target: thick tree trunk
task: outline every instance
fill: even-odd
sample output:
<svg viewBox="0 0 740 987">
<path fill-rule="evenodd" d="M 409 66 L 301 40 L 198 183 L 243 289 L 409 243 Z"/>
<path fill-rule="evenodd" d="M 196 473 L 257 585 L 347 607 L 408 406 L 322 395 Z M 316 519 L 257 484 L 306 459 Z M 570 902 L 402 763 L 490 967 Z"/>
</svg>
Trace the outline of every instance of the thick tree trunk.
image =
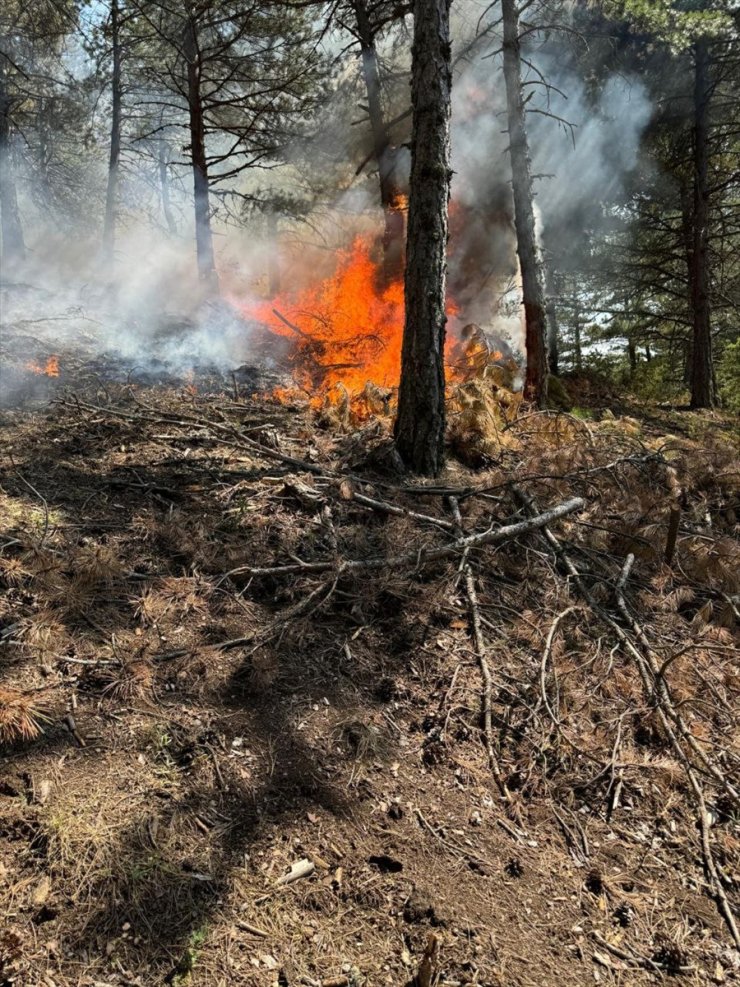
<svg viewBox="0 0 740 987">
<path fill-rule="evenodd" d="M 540 406 L 544 403 L 546 395 L 547 366 L 545 342 L 546 338 L 546 311 L 541 258 L 537 247 L 530 162 L 525 123 L 525 112 L 522 93 L 518 9 L 515 0 L 502 0 L 503 28 L 503 57 L 507 104 L 508 122 L 517 241 L 523 287 L 523 301 L 525 314 L 527 366 L 524 391 L 527 399 Z"/>
<path fill-rule="evenodd" d="M 183 38 L 183 51 L 187 64 L 188 103 L 190 131 L 190 149 L 193 175 L 196 249 L 199 278 L 210 285 L 215 291 L 219 288 L 216 274 L 210 214 L 209 187 L 202 98 L 200 86 L 201 68 L 195 19 L 190 15 L 186 25 Z"/>
<path fill-rule="evenodd" d="M 710 294 L 709 247 L 708 139 L 711 86 L 709 75 L 710 54 L 707 41 L 702 39 L 695 44 L 694 113 L 694 188 L 692 242 L 689 270 L 691 290 L 693 333 L 691 387 L 691 408 L 709 408 L 715 403 L 713 376 Z"/>
<path fill-rule="evenodd" d="M 2 257 L 3 265 L 6 269 L 23 262 L 26 256 L 26 251 L 17 199 L 17 194 L 14 175 L 11 134 L 11 118 L 12 100 L 7 90 L 6 83 L 2 68 L 0 68 L 0 239 L 2 247 Z"/>
<path fill-rule="evenodd" d="M 384 214 L 384 232 L 383 239 L 384 273 L 387 281 L 399 277 L 402 271 L 405 227 L 402 193 L 398 186 L 395 171 L 396 150 L 390 143 L 382 107 L 379 65 L 374 35 L 368 13 L 365 0 L 354 0 L 358 36 L 360 41 L 363 77 L 367 93 L 368 111 L 373 140 L 373 152 L 378 167 L 381 202 Z"/>
<path fill-rule="evenodd" d="M 444 347 L 446 318 L 445 308 L 450 168 L 451 51 L 449 25 L 450 0 L 415 0 L 412 63 L 412 104 L 413 110 L 412 155 L 405 286 L 405 319 L 397 419 L 395 425 L 396 446 L 405 465 L 414 472 L 426 475 L 436 475 L 442 467 L 444 458 L 445 404 Z"/>
<path fill-rule="evenodd" d="M 160 139 L 158 151 L 158 166 L 159 174 L 161 199 L 163 212 L 169 233 L 173 236 L 177 234 L 177 226 L 171 204 L 169 182 L 169 173 L 168 169 L 169 161 L 169 150 L 166 141 Z"/>
<path fill-rule="evenodd" d="M 116 214 L 121 143 L 122 88 L 121 81 L 121 64 L 122 58 L 120 34 L 120 13 L 118 0 L 111 0 L 111 42 L 112 46 L 111 117 L 110 148 L 103 235 L 103 250 L 107 260 L 111 260 L 113 256 L 115 240 Z"/>
</svg>

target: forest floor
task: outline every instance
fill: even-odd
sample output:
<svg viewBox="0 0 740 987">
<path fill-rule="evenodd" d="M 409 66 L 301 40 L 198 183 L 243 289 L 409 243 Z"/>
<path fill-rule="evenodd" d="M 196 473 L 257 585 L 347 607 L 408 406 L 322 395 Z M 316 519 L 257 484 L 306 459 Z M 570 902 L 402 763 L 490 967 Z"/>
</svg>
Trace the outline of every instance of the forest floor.
<svg viewBox="0 0 740 987">
<path fill-rule="evenodd" d="M 0 411 L 0 985 L 239 985 L 574 987 L 589 984 L 740 983 L 740 957 L 731 927 L 740 906 L 738 655 L 740 571 L 738 424 L 721 416 L 615 404 L 609 394 L 572 381 L 581 416 L 520 412 L 512 422 L 457 428 L 455 458 L 437 481 L 412 484 L 394 472 L 383 419 L 352 426 L 265 399 L 176 384 L 70 383 L 52 404 Z M 548 525 L 498 538 L 495 531 L 577 497 L 584 500 Z M 495 533 L 488 544 L 462 547 L 455 504 L 465 533 Z"/>
</svg>

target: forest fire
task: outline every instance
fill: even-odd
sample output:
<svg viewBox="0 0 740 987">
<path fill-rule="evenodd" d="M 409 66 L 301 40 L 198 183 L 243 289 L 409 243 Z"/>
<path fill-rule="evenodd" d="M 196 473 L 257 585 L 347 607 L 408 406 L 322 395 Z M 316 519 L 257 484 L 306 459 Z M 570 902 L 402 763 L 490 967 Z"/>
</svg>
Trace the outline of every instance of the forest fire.
<svg viewBox="0 0 740 987">
<path fill-rule="evenodd" d="M 58 377 L 60 373 L 58 356 L 52 354 L 43 365 L 36 361 L 28 361 L 25 366 L 27 370 L 36 375 L 43 375 L 49 377 Z"/>
<path fill-rule="evenodd" d="M 404 287 L 401 275 L 384 284 L 381 266 L 374 258 L 374 238 L 357 237 L 349 248 L 341 253 L 334 274 L 290 294 L 282 295 L 248 309 L 248 315 L 258 320 L 273 332 L 292 341 L 291 368 L 297 389 L 308 395 L 313 406 L 359 397 L 370 387 L 393 390 L 399 379 L 404 318 Z M 455 342 L 449 338 L 446 350 L 448 373 L 457 377 L 459 353 Z M 447 314 L 453 317 L 457 312 L 455 301 L 448 301 Z M 273 395 L 279 399 L 289 399 L 292 393 L 281 389 Z"/>
</svg>

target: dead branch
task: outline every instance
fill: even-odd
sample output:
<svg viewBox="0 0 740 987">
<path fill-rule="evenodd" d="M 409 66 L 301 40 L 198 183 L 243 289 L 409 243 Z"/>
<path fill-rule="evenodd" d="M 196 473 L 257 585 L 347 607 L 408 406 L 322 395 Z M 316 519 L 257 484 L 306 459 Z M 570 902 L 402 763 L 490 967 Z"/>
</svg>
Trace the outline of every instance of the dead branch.
<svg viewBox="0 0 740 987">
<path fill-rule="evenodd" d="M 556 726 L 560 727 L 560 721 L 559 716 L 552 708 L 547 693 L 547 685 L 546 681 L 547 671 L 547 665 L 552 648 L 555 634 L 561 621 L 567 616 L 579 608 L 575 606 L 570 606 L 557 615 L 555 619 L 552 623 L 548 633 L 540 664 L 540 681 L 541 697 L 544 705 L 551 719 Z"/>
<path fill-rule="evenodd" d="M 483 681 L 483 708 L 484 738 L 489 766 L 499 789 L 507 800 L 510 796 L 501 772 L 494 746 L 492 720 L 492 679 L 486 655 L 486 648 L 481 626 L 480 615 L 475 583 L 467 557 L 470 548 L 466 546 L 463 550 L 462 570 L 464 574 L 474 645 Z M 452 496 L 449 500 L 455 522 L 455 526 L 459 536 L 463 534 L 462 520 L 457 500 Z"/>
<path fill-rule="evenodd" d="M 435 548 L 423 546 L 416 551 L 393 557 L 376 557 L 364 560 L 352 559 L 337 563 L 331 560 L 316 562 L 298 562 L 291 564 L 266 567 L 240 566 L 222 575 L 219 582 L 237 575 L 262 576 L 273 576 L 333 572 L 336 578 L 353 572 L 409 566 L 420 567 L 429 562 L 450 558 L 463 551 L 503 542 L 540 529 L 559 519 L 582 509 L 586 505 L 583 498 L 572 498 L 534 517 L 497 528 L 491 527 L 483 531 L 457 539 L 448 545 Z"/>
<path fill-rule="evenodd" d="M 635 645 L 622 627 L 593 597 L 566 551 L 548 526 L 543 525 L 542 532 L 583 597 L 598 617 L 607 624 L 634 661 L 641 679 L 646 697 L 655 709 L 663 729 L 685 773 L 695 799 L 705 866 L 719 909 L 725 920 L 736 946 L 740 947 L 740 933 L 713 855 L 709 838 L 708 815 L 703 789 L 695 769 L 674 728 L 674 723 L 683 737 L 688 738 L 693 751 L 698 747 L 673 703 L 665 682 L 660 680 L 653 656 L 652 661 L 655 667 L 651 668 L 650 661 Z M 627 609 L 623 594 L 635 557 L 630 555 L 626 560 L 616 588 L 617 603 L 623 615 L 630 624 L 634 623 Z M 713 776 L 727 790 L 734 795 L 734 791 L 720 771 L 706 761 L 703 752 L 699 751 L 702 763 L 709 767 Z M 537 509 L 533 499 L 521 489 L 513 487 L 516 496 L 533 512 Z M 652 650 L 638 627 L 638 639 L 652 657 Z"/>
</svg>

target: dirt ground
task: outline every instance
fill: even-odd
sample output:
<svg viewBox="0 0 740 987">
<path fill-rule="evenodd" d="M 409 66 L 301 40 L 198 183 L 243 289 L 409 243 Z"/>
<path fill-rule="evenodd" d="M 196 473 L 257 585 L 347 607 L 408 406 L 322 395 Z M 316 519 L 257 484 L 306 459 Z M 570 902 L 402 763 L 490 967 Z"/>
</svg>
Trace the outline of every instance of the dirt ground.
<svg viewBox="0 0 740 987">
<path fill-rule="evenodd" d="M 100 383 L 91 379 L 58 387 L 54 400 L 0 411 L 0 985 L 238 985 L 581 987 L 588 984 L 739 983 L 740 960 L 726 913 L 740 910 L 738 695 L 738 440 L 736 423 L 716 416 L 632 408 L 618 418 L 598 405 L 575 414 L 531 414 L 456 429 L 459 455 L 435 483 L 413 484 L 394 472 L 384 420 L 345 424 L 263 398 L 192 383 Z M 472 608 L 460 552 L 427 561 L 425 551 L 455 542 L 454 496 L 466 533 L 526 519 L 512 480 L 536 500 L 529 514 L 578 495 L 586 504 L 550 526 L 559 550 L 541 529 L 466 552 L 478 604 Z M 628 616 L 615 603 L 626 555 L 637 557 L 623 587 Z M 660 672 L 646 686 L 630 644 Z M 680 517 L 673 559 L 664 562 L 670 519 Z M 377 558 L 388 564 L 341 569 L 342 561 Z M 279 882 L 300 861 L 305 877 Z"/>
</svg>

